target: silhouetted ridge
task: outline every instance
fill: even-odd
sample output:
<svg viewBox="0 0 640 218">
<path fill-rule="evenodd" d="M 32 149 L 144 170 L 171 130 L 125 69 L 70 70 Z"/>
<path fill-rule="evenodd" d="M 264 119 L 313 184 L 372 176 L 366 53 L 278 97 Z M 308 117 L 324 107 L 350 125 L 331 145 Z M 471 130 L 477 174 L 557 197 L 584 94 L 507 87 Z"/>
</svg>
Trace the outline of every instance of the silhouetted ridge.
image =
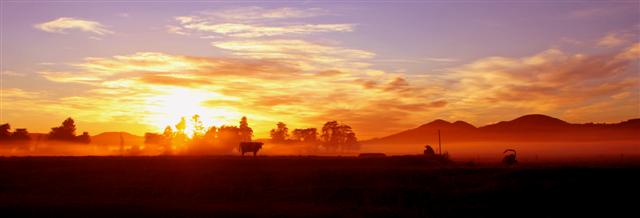
<svg viewBox="0 0 640 218">
<path fill-rule="evenodd" d="M 522 116 L 510 121 L 502 121 L 495 124 L 488 125 L 480 128 L 486 130 L 511 131 L 518 130 L 516 131 L 527 130 L 546 130 L 565 127 L 570 125 L 570 124 L 562 120 L 552 117 L 544 115 L 538 114 L 533 114 L 529 115 Z"/>
<path fill-rule="evenodd" d="M 511 122 L 516 123 L 523 125 L 565 125 L 570 124 L 562 120 L 552 117 L 544 115 L 538 114 L 530 114 L 532 115 L 528 115 L 522 116 L 511 121 Z"/>
<path fill-rule="evenodd" d="M 452 124 L 449 122 L 441 119 L 437 119 L 435 120 L 430 122 L 426 124 L 420 126 L 419 128 L 436 127 L 444 127 L 449 126 Z"/>
<path fill-rule="evenodd" d="M 537 141 L 592 141 L 615 140 L 627 140 L 640 139 L 640 135 L 636 133 L 640 130 L 640 119 L 632 119 L 618 123 L 598 123 L 572 124 L 557 118 L 539 114 L 530 114 L 508 121 L 504 121 L 480 127 L 476 127 L 464 121 L 457 121 L 453 123 L 439 119 L 432 121 L 417 128 L 404 131 L 384 137 L 370 140 L 362 143 L 399 144 L 403 143 L 420 144 L 436 143 L 437 139 L 437 131 L 440 129 L 448 142 L 499 141 L 518 141 L 522 142 Z"/>
<path fill-rule="evenodd" d="M 453 123 L 440 119 L 438 119 L 433 121 L 426 124 L 420 126 L 418 129 L 424 129 L 426 128 L 431 129 L 435 129 L 439 128 L 444 129 L 453 129 L 451 128 L 460 129 L 475 129 L 476 127 L 466 122 L 462 121 L 457 121 Z"/>
<path fill-rule="evenodd" d="M 459 128 L 470 128 L 475 129 L 476 127 L 469 123 L 462 121 L 457 121 L 453 123 L 453 125 Z"/>
<path fill-rule="evenodd" d="M 98 145 L 119 145 L 122 141 L 126 145 L 144 145 L 144 137 L 131 134 L 127 132 L 104 132 L 91 137 L 92 143 Z"/>
<path fill-rule="evenodd" d="M 625 121 L 622 122 L 618 124 L 619 127 L 624 128 L 629 128 L 640 129 L 640 118 L 636 119 L 632 119 Z"/>
</svg>

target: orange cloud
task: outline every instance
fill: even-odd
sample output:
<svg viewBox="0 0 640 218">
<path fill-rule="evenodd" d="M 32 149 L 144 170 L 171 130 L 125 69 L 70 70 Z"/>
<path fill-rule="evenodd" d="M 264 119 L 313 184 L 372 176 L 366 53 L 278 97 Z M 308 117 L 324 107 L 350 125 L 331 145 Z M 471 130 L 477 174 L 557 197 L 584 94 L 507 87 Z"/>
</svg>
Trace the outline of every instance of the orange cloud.
<svg viewBox="0 0 640 218">
<path fill-rule="evenodd" d="M 373 76 L 367 74 L 353 73 L 339 69 L 319 71 L 309 71 L 279 59 L 197 57 L 146 52 L 102 58 L 85 58 L 84 62 L 72 64 L 78 71 L 61 73 L 41 72 L 42 76 L 54 82 L 65 83 L 85 82 L 93 87 L 83 93 L 57 99 L 49 108 L 74 114 L 79 119 L 86 119 L 95 122 L 108 122 L 114 119 L 146 124 L 158 128 L 177 122 L 177 118 L 197 113 L 211 122 L 233 124 L 243 115 L 248 115 L 255 124 L 256 134 L 265 136 L 276 121 L 286 121 L 291 127 L 316 127 L 329 120 L 338 119 L 348 122 L 363 111 L 380 116 L 391 112 L 443 107 L 446 103 L 423 103 L 424 98 L 419 88 L 412 93 L 399 94 L 400 89 L 410 88 L 409 83 L 398 75 L 377 74 Z M 309 63 L 313 63 L 313 55 L 326 56 L 322 51 L 334 54 L 341 54 L 346 64 L 349 58 L 360 58 L 365 51 L 337 51 L 324 48 L 307 54 Z M 364 89 L 360 83 L 354 82 L 360 78 L 386 85 L 378 89 Z M 275 52 L 304 51 L 296 46 L 270 50 Z M 367 136 L 367 123 L 354 123 L 354 127 L 363 130 L 362 136 Z M 350 116 L 338 117 L 333 111 L 351 110 Z M 391 102 L 395 106 L 387 107 Z"/>
<path fill-rule="evenodd" d="M 597 44 L 598 46 L 607 47 L 612 47 L 620 45 L 625 43 L 626 41 L 623 37 L 618 34 L 614 33 L 609 33 L 600 39 Z"/>
<path fill-rule="evenodd" d="M 515 115 L 527 113 L 545 113 L 563 117 L 576 117 L 570 114 L 575 112 L 577 108 L 582 108 L 597 102 L 607 101 L 610 106 L 623 105 L 638 105 L 638 93 L 633 91 L 638 85 L 637 69 L 632 66 L 637 66 L 640 47 L 636 44 L 616 53 L 592 56 L 581 54 L 570 55 L 556 49 L 552 49 L 529 57 L 519 58 L 493 57 L 482 59 L 460 67 L 450 69 L 447 77 L 451 86 L 448 90 L 447 99 L 450 103 L 448 107 L 451 113 L 457 113 L 468 120 L 479 119 L 478 115 L 471 115 L 473 110 L 478 114 L 489 114 L 494 117 L 483 116 L 482 120 L 497 120 L 505 114 L 496 112 L 503 111 Z M 617 121 L 638 116 L 637 110 L 626 110 L 615 115 L 616 119 L 610 121 Z M 581 113 L 582 119 L 596 119 L 600 111 L 590 111 L 590 114 Z M 621 93 L 635 93 L 623 95 Z"/>
<path fill-rule="evenodd" d="M 144 52 L 108 57 L 91 57 L 71 65 L 76 70 L 64 71 L 49 70 L 40 72 L 42 76 L 56 83 L 83 83 L 89 85 L 84 91 L 64 96 L 57 96 L 12 89 L 14 100 L 7 101 L 12 112 L 32 110 L 59 116 L 73 116 L 97 125 L 116 122 L 137 127 L 125 130 L 140 134 L 144 131 L 159 131 L 166 125 L 175 124 L 181 116 L 201 115 L 206 125 L 236 124 L 238 119 L 245 114 L 249 117 L 258 137 L 265 137 L 276 122 L 285 121 L 291 128 L 318 127 L 328 120 L 339 120 L 354 127 L 360 138 L 374 137 L 413 127 L 436 118 L 455 120 L 465 120 L 480 124 L 528 113 L 546 113 L 564 118 L 597 119 L 601 110 L 612 112 L 606 117 L 612 121 L 638 116 L 637 68 L 640 45 L 635 44 L 614 53 L 598 55 L 568 54 L 557 49 L 552 49 L 527 57 L 489 57 L 448 69 L 439 74 L 429 75 L 405 75 L 389 73 L 369 68 L 367 64 L 353 66 L 349 63 L 367 63 L 374 54 L 366 51 L 319 44 L 300 40 L 252 40 L 218 42 L 213 45 L 232 52 L 238 58 L 201 57 L 152 52 Z"/>
</svg>

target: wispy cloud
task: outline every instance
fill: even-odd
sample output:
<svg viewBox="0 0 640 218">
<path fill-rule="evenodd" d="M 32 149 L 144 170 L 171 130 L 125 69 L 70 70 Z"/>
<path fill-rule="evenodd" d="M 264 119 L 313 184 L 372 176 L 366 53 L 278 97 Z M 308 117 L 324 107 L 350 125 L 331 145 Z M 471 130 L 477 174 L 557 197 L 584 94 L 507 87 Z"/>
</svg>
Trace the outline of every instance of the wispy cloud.
<svg viewBox="0 0 640 218">
<path fill-rule="evenodd" d="M 5 70 L 0 73 L 4 76 L 21 77 L 25 76 L 26 74 L 13 71 L 9 70 Z"/>
<path fill-rule="evenodd" d="M 459 61 L 457 59 L 449 58 L 441 58 L 429 57 L 424 59 L 427 61 L 432 62 L 448 63 L 455 62 Z"/>
<path fill-rule="evenodd" d="M 598 40 L 597 45 L 603 47 L 613 47 L 621 45 L 627 42 L 626 37 L 626 36 L 620 34 L 614 33 L 609 33 L 605 35 L 605 36 Z"/>
<path fill-rule="evenodd" d="M 99 35 L 113 34 L 114 32 L 108 29 L 103 25 L 95 21 L 88 20 L 70 17 L 62 17 L 57 19 L 35 25 L 34 27 L 43 31 L 54 33 L 60 33 L 65 34 L 69 30 L 78 30 L 93 33 Z"/>
<path fill-rule="evenodd" d="M 332 66 L 339 68 L 361 68 L 369 66 L 369 64 L 361 61 L 374 57 L 374 53 L 362 50 L 345 48 L 337 46 L 324 45 L 303 40 L 250 40 L 246 41 L 229 41 L 213 42 L 212 46 L 229 51 L 236 55 L 249 58 L 260 59 L 273 59 L 283 61 L 294 64 L 305 70 L 319 70 L 329 68 Z"/>
<path fill-rule="evenodd" d="M 320 8 L 313 8 L 303 9 L 287 7 L 277 8 L 269 8 L 271 9 L 255 6 L 251 6 L 249 7 L 245 7 L 235 8 L 217 11 L 206 11 L 201 13 L 202 15 L 221 19 L 230 20 L 252 20 L 275 19 L 299 18 L 312 17 L 328 14 L 328 12 Z"/>
<path fill-rule="evenodd" d="M 353 24 L 312 24 L 292 25 L 270 26 L 235 23 L 225 23 L 213 24 L 206 22 L 198 22 L 196 23 L 183 23 L 183 28 L 186 29 L 215 33 L 232 37 L 251 38 L 270 36 L 274 36 L 294 34 L 304 34 L 326 32 L 348 32 L 353 31 Z"/>
<path fill-rule="evenodd" d="M 189 33 L 184 30 L 184 28 L 177 26 L 171 25 L 167 25 L 166 28 L 167 32 L 170 33 L 180 35 L 189 35 Z"/>
<path fill-rule="evenodd" d="M 318 16 L 326 14 L 325 11 L 317 8 L 305 9 L 289 8 L 287 7 L 283 8 L 267 9 L 259 7 L 247 7 L 241 8 L 202 12 L 192 15 L 175 17 L 177 24 L 170 26 L 167 32 L 185 35 L 190 35 L 190 31 L 220 34 L 222 36 L 244 38 L 251 38 L 290 35 L 300 35 L 313 33 L 334 32 L 352 32 L 355 25 L 346 23 L 318 23 L 294 22 L 290 19 L 295 19 Z"/>
<path fill-rule="evenodd" d="M 39 73 L 39 74 L 50 81 L 67 83 L 68 82 L 82 83 L 89 84 L 93 84 L 93 83 L 101 80 L 100 76 L 83 73 L 65 72 L 56 72 L 42 71 L 37 73 Z"/>
</svg>

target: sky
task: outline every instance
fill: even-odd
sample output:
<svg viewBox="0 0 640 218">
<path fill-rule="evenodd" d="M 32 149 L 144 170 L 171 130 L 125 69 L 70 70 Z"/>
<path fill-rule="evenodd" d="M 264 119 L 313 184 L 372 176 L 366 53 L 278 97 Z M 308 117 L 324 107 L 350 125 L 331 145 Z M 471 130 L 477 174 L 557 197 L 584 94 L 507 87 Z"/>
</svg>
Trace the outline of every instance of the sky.
<svg viewBox="0 0 640 218">
<path fill-rule="evenodd" d="M 109 131 L 125 131 L 139 135 L 149 132 L 160 132 L 167 125 L 174 125 L 183 117 L 199 114 L 205 125 L 237 125 L 242 115 L 247 117 L 256 137 L 266 137 L 277 122 L 285 122 L 290 129 L 320 127 L 327 121 L 335 120 L 352 126 L 360 139 L 380 137 L 418 126 L 436 119 L 463 120 L 479 126 L 534 113 L 550 115 L 570 122 L 619 122 L 640 116 L 640 1 L 565 2 L 545 1 L 277 1 L 264 2 L 226 1 L 81 1 L 1 1 L 1 86 L 0 123 L 10 123 L 13 128 L 28 128 L 30 132 L 47 132 L 68 117 L 75 118 L 79 130 L 96 134 Z"/>
</svg>

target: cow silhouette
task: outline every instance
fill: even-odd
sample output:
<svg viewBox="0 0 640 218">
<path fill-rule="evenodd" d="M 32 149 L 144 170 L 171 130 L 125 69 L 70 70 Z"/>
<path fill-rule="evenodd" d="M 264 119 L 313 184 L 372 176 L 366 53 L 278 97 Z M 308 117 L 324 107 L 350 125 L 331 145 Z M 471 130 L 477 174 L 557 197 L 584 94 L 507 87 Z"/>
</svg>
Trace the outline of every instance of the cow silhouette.
<svg viewBox="0 0 640 218">
<path fill-rule="evenodd" d="M 263 143 L 261 142 L 240 142 L 239 147 L 239 149 L 243 157 L 246 152 L 253 152 L 253 156 L 256 156 L 257 152 L 262 148 Z"/>
</svg>

